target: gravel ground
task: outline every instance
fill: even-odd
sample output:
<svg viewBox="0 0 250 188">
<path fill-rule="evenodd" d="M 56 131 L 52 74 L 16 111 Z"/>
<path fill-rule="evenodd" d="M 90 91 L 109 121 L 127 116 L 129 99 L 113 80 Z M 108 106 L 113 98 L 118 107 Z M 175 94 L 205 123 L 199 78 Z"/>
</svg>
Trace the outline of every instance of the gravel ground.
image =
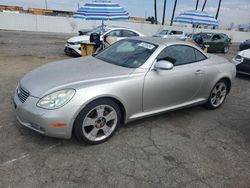
<svg viewBox="0 0 250 188">
<path fill-rule="evenodd" d="M 50 138 L 38 134 L 21 126 L 16 119 L 14 111 L 10 97 L 16 86 L 18 81 L 24 74 L 37 67 L 52 61 L 69 58 L 63 54 L 64 43 L 71 35 L 26 32 L 0 31 L 0 135 L 0 187 L 115 187 L 144 187 L 177 187 L 204 188 L 208 187 L 223 188 L 250 188 L 250 77 L 237 77 L 228 98 L 220 109 L 212 111 L 207 110 L 200 106 L 156 116 L 131 123 L 121 128 L 114 137 L 104 144 L 93 146 L 80 145 L 75 139 L 67 140 Z M 219 54 L 231 60 L 238 50 L 238 45 L 234 44 L 227 55 Z"/>
</svg>

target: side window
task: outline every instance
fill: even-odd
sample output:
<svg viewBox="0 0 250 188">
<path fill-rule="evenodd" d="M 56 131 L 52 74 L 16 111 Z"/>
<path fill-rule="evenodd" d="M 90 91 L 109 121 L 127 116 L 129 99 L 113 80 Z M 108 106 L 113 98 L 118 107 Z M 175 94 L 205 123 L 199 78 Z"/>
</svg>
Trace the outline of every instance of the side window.
<svg viewBox="0 0 250 188">
<path fill-rule="evenodd" d="M 169 35 L 171 35 L 175 34 L 175 30 L 174 32 L 173 30 L 169 32 Z"/>
<path fill-rule="evenodd" d="M 196 61 L 202 61 L 207 59 L 207 57 L 199 51 L 195 49 L 194 48 L 196 59 Z"/>
<path fill-rule="evenodd" d="M 174 45 L 166 48 L 158 55 L 157 60 L 166 60 L 171 62 L 176 66 L 192 63 L 197 61 L 196 59 L 195 50 L 194 48 L 184 45 Z"/>
<path fill-rule="evenodd" d="M 180 35 L 184 33 L 181 31 L 176 31 L 176 34 Z"/>
<path fill-rule="evenodd" d="M 122 36 L 124 37 L 128 37 L 139 36 L 138 34 L 132 31 L 128 30 L 122 30 L 123 34 Z"/>
<path fill-rule="evenodd" d="M 172 30 L 170 33 L 170 35 L 179 35 L 184 33 L 181 31 Z"/>
<path fill-rule="evenodd" d="M 116 37 L 121 37 L 121 30 L 112 30 L 114 31 L 110 31 L 107 35 L 107 36 Z"/>
<path fill-rule="evenodd" d="M 212 40 L 220 40 L 221 39 L 220 35 L 216 34 L 212 37 Z"/>
</svg>

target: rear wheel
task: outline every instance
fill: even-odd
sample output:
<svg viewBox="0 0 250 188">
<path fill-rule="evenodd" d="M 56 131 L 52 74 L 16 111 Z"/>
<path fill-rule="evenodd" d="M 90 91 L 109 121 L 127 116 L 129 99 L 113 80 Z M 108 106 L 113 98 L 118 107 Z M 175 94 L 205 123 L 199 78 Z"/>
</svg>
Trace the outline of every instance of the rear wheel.
<svg viewBox="0 0 250 188">
<path fill-rule="evenodd" d="M 210 109 L 214 109 L 218 108 L 223 104 L 225 100 L 229 89 L 226 81 L 224 80 L 220 80 L 220 81 L 216 83 L 211 92 L 208 100 L 206 104 L 206 108 L 207 107 Z"/>
<path fill-rule="evenodd" d="M 109 99 L 101 99 L 93 102 L 89 104 L 81 111 L 76 120 L 74 127 L 74 133 L 77 139 L 88 144 L 98 144 L 106 141 L 113 136 L 113 135 L 119 126 L 120 125 L 121 117 L 121 113 L 118 105 L 113 101 Z"/>
</svg>

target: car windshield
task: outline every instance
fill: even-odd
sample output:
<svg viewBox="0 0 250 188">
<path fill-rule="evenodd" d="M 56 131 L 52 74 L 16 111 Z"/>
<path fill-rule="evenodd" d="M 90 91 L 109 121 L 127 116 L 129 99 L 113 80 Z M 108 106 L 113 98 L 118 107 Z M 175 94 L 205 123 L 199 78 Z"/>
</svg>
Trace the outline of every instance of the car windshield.
<svg viewBox="0 0 250 188">
<path fill-rule="evenodd" d="M 144 64 L 146 61 L 152 54 L 156 49 L 158 46 L 154 44 L 138 40 L 126 39 L 127 40 L 122 40 L 117 42 L 109 47 L 99 54 L 95 56 L 97 58 L 106 62 L 117 65 L 130 68 L 137 68 Z"/>
<path fill-rule="evenodd" d="M 99 26 L 97 27 L 91 31 L 86 34 L 89 35 L 93 33 L 97 33 L 102 35 L 104 33 L 110 30 L 110 29 L 106 27 Z"/>
</svg>

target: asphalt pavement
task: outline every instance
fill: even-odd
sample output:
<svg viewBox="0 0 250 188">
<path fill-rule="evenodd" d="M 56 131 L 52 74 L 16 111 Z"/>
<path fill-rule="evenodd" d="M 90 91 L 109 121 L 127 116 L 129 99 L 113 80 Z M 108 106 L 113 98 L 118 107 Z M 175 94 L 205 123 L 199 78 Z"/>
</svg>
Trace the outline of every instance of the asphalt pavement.
<svg viewBox="0 0 250 188">
<path fill-rule="evenodd" d="M 91 146 L 78 143 L 74 138 L 69 140 L 51 138 L 41 135 L 21 126 L 16 119 L 12 102 L 11 96 L 18 82 L 23 75 L 33 69 L 49 62 L 69 58 L 63 52 L 65 40 L 73 35 L 24 32 L 0 31 L 0 159 L 0 187 L 37 187 L 111 187 L 122 188 L 127 187 L 131 188 L 160 187 L 221 188 L 250 188 L 250 77 L 242 76 L 236 78 L 231 91 L 222 107 L 216 110 L 208 110 L 200 106 L 155 116 L 130 123 L 120 128 L 118 132 L 107 142 L 99 145 Z M 218 54 L 231 60 L 238 50 L 238 44 L 233 44 L 228 54 Z"/>
</svg>

